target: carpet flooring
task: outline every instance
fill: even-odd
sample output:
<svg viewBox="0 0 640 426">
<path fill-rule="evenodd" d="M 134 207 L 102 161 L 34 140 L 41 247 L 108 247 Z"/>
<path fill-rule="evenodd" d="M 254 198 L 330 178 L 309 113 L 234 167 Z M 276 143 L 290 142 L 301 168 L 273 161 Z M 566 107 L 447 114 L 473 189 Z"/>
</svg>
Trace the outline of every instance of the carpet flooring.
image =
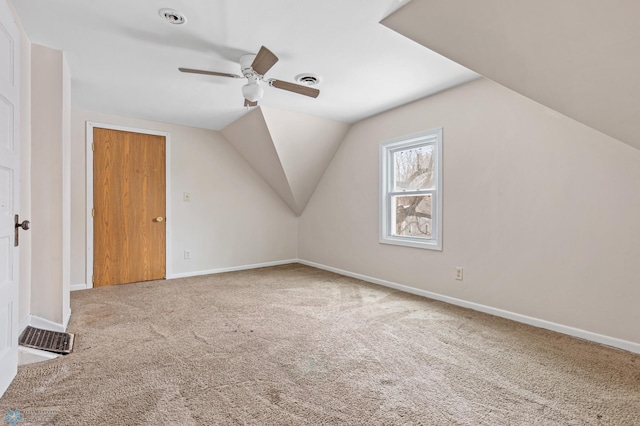
<svg viewBox="0 0 640 426">
<path fill-rule="evenodd" d="M 158 281 L 73 292 L 70 332 L 77 334 L 74 353 L 56 360 L 23 366 L 0 402 L 0 414 L 19 409 L 23 420 L 20 424 L 99 425 L 340 425 L 640 425 L 640 356 L 462 308 L 384 288 L 298 264 L 168 281 Z"/>
</svg>

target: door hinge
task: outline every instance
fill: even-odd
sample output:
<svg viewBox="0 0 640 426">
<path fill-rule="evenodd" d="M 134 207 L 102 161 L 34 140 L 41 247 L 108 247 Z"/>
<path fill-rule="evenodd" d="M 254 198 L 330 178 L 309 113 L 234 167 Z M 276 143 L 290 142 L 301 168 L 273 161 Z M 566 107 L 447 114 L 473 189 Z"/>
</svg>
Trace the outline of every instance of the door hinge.
<svg viewBox="0 0 640 426">
<path fill-rule="evenodd" d="M 95 151 L 95 144 L 93 143 L 92 142 L 91 147 L 92 151 Z"/>
<path fill-rule="evenodd" d="M 92 284 L 96 283 L 95 282 L 95 279 L 93 274 L 92 276 Z"/>
<path fill-rule="evenodd" d="M 91 215 L 92 213 L 92 217 L 95 217 L 95 211 L 92 207 Z"/>
</svg>

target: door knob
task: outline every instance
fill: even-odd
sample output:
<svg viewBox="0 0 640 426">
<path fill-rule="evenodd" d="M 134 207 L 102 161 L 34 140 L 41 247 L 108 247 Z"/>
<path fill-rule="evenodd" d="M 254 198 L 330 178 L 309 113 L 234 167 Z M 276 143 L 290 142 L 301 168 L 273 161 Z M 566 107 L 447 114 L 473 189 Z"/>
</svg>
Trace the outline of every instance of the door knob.
<svg viewBox="0 0 640 426">
<path fill-rule="evenodd" d="M 14 217 L 15 219 L 15 231 L 14 246 L 17 247 L 19 246 L 19 229 L 21 228 L 24 230 L 29 230 L 30 228 L 30 223 L 27 219 L 21 222 L 19 220 L 19 215 L 16 214 Z"/>
<path fill-rule="evenodd" d="M 161 216 L 158 217 L 154 220 L 157 222 L 163 222 L 164 218 Z"/>
</svg>

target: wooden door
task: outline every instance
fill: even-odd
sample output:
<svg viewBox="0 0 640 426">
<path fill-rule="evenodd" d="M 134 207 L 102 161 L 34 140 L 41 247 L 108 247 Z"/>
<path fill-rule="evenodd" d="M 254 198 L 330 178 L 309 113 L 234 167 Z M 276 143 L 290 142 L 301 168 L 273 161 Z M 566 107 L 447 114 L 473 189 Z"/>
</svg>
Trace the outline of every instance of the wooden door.
<svg viewBox="0 0 640 426">
<path fill-rule="evenodd" d="M 20 71 L 19 63 L 20 37 L 18 29 L 12 19 L 13 15 L 6 1 L 0 0 L 0 397 L 5 392 L 17 372 L 18 360 L 18 295 L 19 247 L 15 247 L 15 225 L 14 214 L 19 213 L 20 149 L 19 129 L 20 95 L 19 81 Z"/>
<path fill-rule="evenodd" d="M 93 142 L 94 158 L 94 249 L 93 286 L 97 287 L 160 279 L 165 278 L 165 213 L 166 209 L 165 190 L 165 136 L 159 136 L 98 128 L 94 128 Z"/>
</svg>

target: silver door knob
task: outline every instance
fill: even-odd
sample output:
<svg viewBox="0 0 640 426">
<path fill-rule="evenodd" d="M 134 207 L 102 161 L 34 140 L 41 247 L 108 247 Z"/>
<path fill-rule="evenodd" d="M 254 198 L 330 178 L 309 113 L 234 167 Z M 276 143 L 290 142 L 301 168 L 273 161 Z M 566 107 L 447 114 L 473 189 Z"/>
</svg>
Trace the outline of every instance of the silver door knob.
<svg viewBox="0 0 640 426">
<path fill-rule="evenodd" d="M 19 246 L 19 229 L 27 230 L 30 229 L 30 223 L 27 219 L 21 222 L 19 220 L 19 216 L 17 213 L 14 217 L 15 221 L 15 231 L 14 246 L 17 247 Z"/>
<path fill-rule="evenodd" d="M 30 228 L 30 221 L 26 220 L 25 220 L 20 223 L 16 223 L 15 226 L 17 228 L 21 228 L 24 230 L 29 230 Z"/>
</svg>

